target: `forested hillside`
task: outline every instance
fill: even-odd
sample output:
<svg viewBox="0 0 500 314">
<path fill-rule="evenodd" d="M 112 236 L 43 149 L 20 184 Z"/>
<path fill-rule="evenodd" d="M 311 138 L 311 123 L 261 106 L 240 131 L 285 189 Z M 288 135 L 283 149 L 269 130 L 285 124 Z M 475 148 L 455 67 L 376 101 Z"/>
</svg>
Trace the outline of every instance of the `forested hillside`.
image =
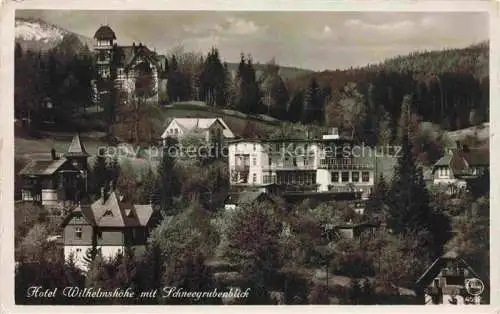
<svg viewBox="0 0 500 314">
<path fill-rule="evenodd" d="M 399 116 L 401 105 L 404 95 L 412 95 L 412 110 L 424 120 L 438 124 L 444 128 L 453 130 L 468 127 L 488 120 L 489 114 L 489 46 L 487 42 L 461 49 L 413 53 L 407 56 L 400 56 L 386 61 L 380 64 L 344 70 L 327 71 L 302 76 L 288 82 L 288 89 L 298 91 L 306 91 L 312 79 L 316 80 L 326 95 L 331 95 L 335 98 L 345 97 L 345 86 L 349 83 L 355 83 L 355 87 L 363 97 L 365 103 L 371 110 L 388 112 L 391 118 L 391 123 L 394 127 Z"/>
<path fill-rule="evenodd" d="M 452 131 L 480 124 L 489 120 L 489 44 L 485 42 L 467 48 L 413 53 L 409 55 L 393 58 L 379 64 L 341 70 L 316 72 L 288 67 L 280 67 L 279 61 L 272 60 L 265 64 L 256 63 L 248 52 L 243 54 L 238 65 L 225 62 L 223 54 L 215 47 L 205 54 L 182 51 L 170 53 L 161 59 L 163 71 L 160 76 L 165 87 L 160 95 L 160 106 L 166 106 L 179 101 L 201 101 L 215 109 L 227 109 L 256 116 L 264 114 L 283 121 L 305 124 L 323 128 L 336 127 L 350 131 L 356 139 L 372 145 L 397 142 L 402 123 L 418 124 L 423 121 L 430 122 L 444 130 Z M 56 126 L 61 128 L 83 126 L 89 131 L 96 127 L 112 124 L 120 114 L 130 115 L 118 101 L 104 106 L 102 114 L 82 121 L 81 112 L 85 112 L 92 102 L 91 81 L 94 77 L 93 54 L 78 35 L 57 30 L 52 26 L 35 27 L 35 23 L 23 21 L 19 34 L 24 33 L 16 40 L 15 101 L 16 117 L 29 120 L 32 127 L 37 127 L 44 119 L 46 102 L 50 101 Z M 28 38 L 31 30 L 47 29 L 50 34 L 38 34 L 39 40 L 45 40 L 51 34 L 63 37 L 48 51 L 35 51 L 23 48 L 22 40 Z M 150 126 L 148 114 L 156 110 L 145 110 L 136 120 Z"/>
</svg>

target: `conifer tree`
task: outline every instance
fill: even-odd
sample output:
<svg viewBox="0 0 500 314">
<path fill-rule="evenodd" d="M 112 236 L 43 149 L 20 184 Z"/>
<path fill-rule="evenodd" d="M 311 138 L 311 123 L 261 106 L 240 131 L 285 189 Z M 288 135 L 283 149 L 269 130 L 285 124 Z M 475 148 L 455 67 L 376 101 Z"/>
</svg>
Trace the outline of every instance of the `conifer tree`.
<svg viewBox="0 0 500 314">
<path fill-rule="evenodd" d="M 303 112 L 302 122 L 306 124 L 315 123 L 319 124 L 323 124 L 324 114 L 323 108 L 323 104 L 320 93 L 320 89 L 318 84 L 315 78 L 312 78 L 306 91 L 304 99 Z"/>
<path fill-rule="evenodd" d="M 162 149 L 162 157 L 158 169 L 158 174 L 156 188 L 156 193 L 158 196 L 158 204 L 153 204 L 159 206 L 162 211 L 167 211 L 171 209 L 174 197 L 178 195 L 180 191 L 180 185 L 175 174 L 175 163 L 176 141 L 169 137 Z"/>
<path fill-rule="evenodd" d="M 303 109 L 304 101 L 304 91 L 300 90 L 296 92 L 295 92 L 291 98 L 288 106 L 287 113 L 287 117 L 289 121 L 294 122 L 300 122 L 302 118 Z"/>
<path fill-rule="evenodd" d="M 441 250 L 443 243 L 447 241 L 449 237 L 449 221 L 442 213 L 434 212 L 430 204 L 429 194 L 426 188 L 421 169 L 416 167 L 415 160 L 411 150 L 412 148 L 408 136 L 404 135 L 402 143 L 402 152 L 395 169 L 395 173 L 388 194 L 388 226 L 394 233 L 398 234 L 418 236 L 423 245 L 430 245 L 429 249 L 436 254 Z"/>
<path fill-rule="evenodd" d="M 91 172 L 92 176 L 93 187 L 92 189 L 94 194 L 98 197 L 100 196 L 101 190 L 107 183 L 108 179 L 107 172 L 107 167 L 105 153 L 105 149 L 101 148 L 99 153 L 97 155 Z"/>
<path fill-rule="evenodd" d="M 391 142 L 392 133 L 390 125 L 390 118 L 389 114 L 385 111 L 382 112 L 378 125 L 378 143 L 377 141 L 378 146 L 383 147 L 389 145 Z"/>
<path fill-rule="evenodd" d="M 382 210 L 384 205 L 387 201 L 387 197 L 388 187 L 384 177 L 381 172 L 375 184 L 373 191 L 370 195 L 368 202 L 367 200 L 366 211 L 369 213 L 378 213 Z"/>
</svg>

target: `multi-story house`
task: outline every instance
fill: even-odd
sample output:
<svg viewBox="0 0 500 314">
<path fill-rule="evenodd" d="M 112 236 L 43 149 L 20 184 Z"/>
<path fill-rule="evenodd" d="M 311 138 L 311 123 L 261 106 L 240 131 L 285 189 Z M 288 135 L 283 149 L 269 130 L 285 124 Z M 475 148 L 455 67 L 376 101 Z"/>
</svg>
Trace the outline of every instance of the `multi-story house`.
<svg viewBox="0 0 500 314">
<path fill-rule="evenodd" d="M 116 37 L 115 33 L 107 24 L 99 28 L 94 35 L 95 43 L 94 49 L 96 57 L 96 64 L 98 75 L 94 83 L 94 90 L 96 94 L 94 98 L 97 102 L 102 104 L 106 101 L 106 97 L 111 95 L 112 86 L 116 87 L 127 95 L 129 100 L 133 96 L 139 96 L 150 101 L 158 101 L 159 78 L 164 70 L 161 62 L 162 56 L 160 56 L 141 43 L 128 46 L 118 46 L 115 41 Z"/>
<path fill-rule="evenodd" d="M 481 304 L 481 301 L 487 293 L 487 288 L 479 276 L 457 253 L 450 251 L 435 260 L 416 282 L 418 294 L 421 303 L 428 305 L 448 305 L 453 304 L 457 305 L 470 304 Z"/>
<path fill-rule="evenodd" d="M 464 146 L 457 142 L 457 148 L 449 151 L 446 155 L 439 159 L 434 165 L 432 171 L 433 184 L 447 187 L 449 193 L 453 193 L 461 189 L 467 188 L 469 182 L 488 174 L 489 166 L 489 151 L 484 149 L 475 149 Z"/>
<path fill-rule="evenodd" d="M 65 259 L 72 257 L 77 267 L 86 270 L 88 266 L 88 259 L 92 249 L 99 251 L 104 258 L 112 258 L 120 253 L 124 253 L 126 248 L 132 249 L 134 253 L 139 255 L 143 253 L 146 247 L 150 231 L 159 220 L 158 212 L 153 210 L 152 204 L 138 205 L 128 202 L 114 190 L 108 193 L 102 192 L 101 198 L 90 204 L 81 204 L 70 212 L 63 221 L 62 226 L 64 230 L 63 237 Z"/>
<path fill-rule="evenodd" d="M 299 140 L 241 139 L 230 142 L 228 149 L 230 179 L 231 187 L 245 189 L 266 186 L 272 184 L 280 186 L 285 193 L 328 195 L 352 193 L 367 197 L 370 192 L 376 178 L 376 154 L 372 151 L 364 152 L 354 147 L 351 139 L 340 136 L 335 128 L 331 134 L 324 135 L 321 139 Z"/>
<path fill-rule="evenodd" d="M 173 118 L 170 122 L 161 136 L 163 142 L 167 137 L 171 137 L 179 139 L 185 136 L 190 135 L 198 136 L 207 142 L 213 139 L 218 139 L 222 140 L 227 139 L 231 139 L 235 137 L 228 125 L 220 118 Z"/>
<path fill-rule="evenodd" d="M 87 161 L 88 155 L 78 135 L 75 135 L 66 153 L 61 156 L 53 149 L 49 157 L 32 160 L 19 172 L 23 180 L 22 189 L 22 200 L 27 201 L 33 201 L 45 206 L 56 206 L 66 201 L 76 203 L 87 193 L 88 177 L 88 165 Z"/>
</svg>

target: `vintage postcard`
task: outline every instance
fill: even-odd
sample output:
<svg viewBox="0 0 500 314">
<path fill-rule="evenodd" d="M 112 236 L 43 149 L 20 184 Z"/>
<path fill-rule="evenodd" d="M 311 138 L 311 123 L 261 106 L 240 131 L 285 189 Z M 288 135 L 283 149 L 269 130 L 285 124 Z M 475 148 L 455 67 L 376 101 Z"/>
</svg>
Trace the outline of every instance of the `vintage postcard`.
<svg viewBox="0 0 500 314">
<path fill-rule="evenodd" d="M 490 192 L 498 195 L 490 162 L 494 118 L 490 108 L 498 92 L 497 67 L 495 28 L 499 29 L 497 5 L 487 2 L 412 2 L 399 6 L 393 2 L 310 5 L 290 3 L 289 8 L 246 4 L 238 8 L 204 3 L 193 7 L 141 3 L 72 5 L 26 1 L 6 4 L 2 24 L 2 93 L 4 123 L 2 135 L 2 244 L 2 273 L 12 289 L 2 290 L 2 306 L 8 311 L 48 311 L 46 305 L 86 305 L 143 306 L 160 311 L 167 305 L 330 305 L 341 311 L 359 309 L 351 305 L 441 305 L 484 305 L 483 310 L 490 311 L 498 298 L 498 274 L 492 266 L 495 217 L 490 212 Z"/>
</svg>

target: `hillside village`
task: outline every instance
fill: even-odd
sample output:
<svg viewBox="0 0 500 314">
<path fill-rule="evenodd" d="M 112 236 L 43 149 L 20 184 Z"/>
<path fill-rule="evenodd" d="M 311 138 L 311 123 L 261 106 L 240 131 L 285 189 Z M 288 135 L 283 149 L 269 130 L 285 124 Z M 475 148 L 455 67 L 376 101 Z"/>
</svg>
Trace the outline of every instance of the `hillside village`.
<svg viewBox="0 0 500 314">
<path fill-rule="evenodd" d="M 471 64 L 460 61 L 471 57 L 460 50 L 421 53 L 357 69 L 318 72 L 306 71 L 286 77 L 275 60 L 265 65 L 254 65 L 252 57 L 242 54 L 240 63 L 230 69 L 215 47 L 204 57 L 191 54 L 161 55 L 140 42 L 124 47 L 110 25 L 99 26 L 90 47 L 71 34 L 65 34 L 55 46 L 40 54 L 16 44 L 15 137 L 15 195 L 16 303 L 86 304 L 86 298 L 27 299 L 24 290 L 39 283 L 48 289 L 63 285 L 144 291 L 174 286 L 193 291 L 251 289 L 249 298 L 170 299 L 161 297 L 99 300 L 104 304 L 483 304 L 489 302 L 489 206 L 488 79 L 481 70 L 484 58 Z M 443 68 L 435 54 L 452 55 L 449 68 Z M 482 56 L 488 49 L 480 45 L 464 49 Z M 482 294 L 469 293 L 478 280 L 484 284 Z M 401 59 L 411 60 L 411 73 L 400 67 Z"/>
</svg>

